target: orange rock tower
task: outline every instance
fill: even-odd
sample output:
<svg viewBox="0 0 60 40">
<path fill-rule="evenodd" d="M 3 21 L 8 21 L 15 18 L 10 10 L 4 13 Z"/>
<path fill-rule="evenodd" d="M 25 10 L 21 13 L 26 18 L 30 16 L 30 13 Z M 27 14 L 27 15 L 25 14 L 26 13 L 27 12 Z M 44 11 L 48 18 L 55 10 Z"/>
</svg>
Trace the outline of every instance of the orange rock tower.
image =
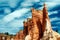
<svg viewBox="0 0 60 40">
<path fill-rule="evenodd" d="M 40 38 L 43 36 L 43 32 L 45 28 L 45 25 L 43 29 L 42 25 L 44 25 L 44 24 L 42 24 L 44 21 L 41 20 L 44 20 L 43 16 L 45 16 L 43 15 L 45 11 L 44 10 L 45 10 L 45 7 L 44 8 L 43 10 L 36 10 L 34 8 L 32 9 L 32 18 L 29 18 L 27 19 L 28 20 L 23 22 L 24 25 L 24 30 L 23 30 L 24 37 L 30 33 L 31 35 L 32 40 L 40 40 Z M 20 33 L 19 33 L 16 35 L 16 39 L 20 39 L 18 37 L 21 36 Z M 45 5 L 44 5 L 45 6 Z"/>
<path fill-rule="evenodd" d="M 23 22 L 24 25 L 24 30 L 23 31 L 21 31 L 15 36 L 15 39 L 17 39 L 17 40 L 25 40 L 25 38 L 27 35 L 30 35 L 31 36 L 31 40 L 39 40 L 42 39 L 43 36 L 43 40 L 44 40 L 44 38 L 46 35 L 45 35 L 45 31 L 48 32 L 47 34 L 50 33 L 50 30 L 51 30 L 51 32 L 52 32 L 51 23 L 50 23 L 49 16 L 48 16 L 48 12 L 47 11 L 46 5 L 44 4 L 44 7 L 43 10 L 35 10 L 34 8 L 32 9 L 32 18 L 27 18 L 27 20 Z M 50 35 L 47 35 L 50 36 Z M 52 35 L 52 36 L 54 36 Z M 49 27 L 48 27 L 49 26 Z M 51 33 L 52 34 L 52 33 Z M 45 35 L 45 36 L 44 35 Z M 46 38 L 45 39 L 46 39 Z"/>
</svg>

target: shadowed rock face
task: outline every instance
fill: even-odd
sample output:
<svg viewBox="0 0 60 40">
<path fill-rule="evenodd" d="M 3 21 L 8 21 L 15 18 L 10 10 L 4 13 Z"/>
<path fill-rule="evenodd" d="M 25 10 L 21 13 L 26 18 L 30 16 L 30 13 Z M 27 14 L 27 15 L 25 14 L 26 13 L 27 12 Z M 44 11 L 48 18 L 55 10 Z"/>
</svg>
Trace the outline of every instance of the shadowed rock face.
<svg viewBox="0 0 60 40">
<path fill-rule="evenodd" d="M 28 34 L 28 25 L 26 21 L 24 23 L 24 32 L 23 32 L 25 36 Z"/>
<path fill-rule="evenodd" d="M 43 14 L 42 16 L 43 12 L 39 10 L 32 9 L 32 14 L 33 26 L 33 32 L 34 36 L 33 34 L 33 40 L 39 40 L 42 36 L 43 35 L 42 28 L 42 22 Z"/>
</svg>

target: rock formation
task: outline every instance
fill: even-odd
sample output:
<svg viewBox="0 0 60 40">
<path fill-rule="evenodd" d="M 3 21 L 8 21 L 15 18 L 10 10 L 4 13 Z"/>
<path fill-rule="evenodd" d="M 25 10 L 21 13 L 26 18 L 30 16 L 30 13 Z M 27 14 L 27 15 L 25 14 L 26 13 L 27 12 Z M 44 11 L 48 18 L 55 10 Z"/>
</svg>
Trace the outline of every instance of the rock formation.
<svg viewBox="0 0 60 40">
<path fill-rule="evenodd" d="M 27 18 L 27 20 L 22 23 L 24 24 L 24 29 L 23 32 L 20 32 L 19 35 L 17 34 L 18 36 L 16 36 L 16 37 L 18 40 L 59 40 L 60 39 L 60 35 L 56 32 L 52 30 L 51 23 L 50 23 L 50 19 L 49 20 L 48 11 L 47 11 L 46 5 L 44 4 L 44 7 L 43 10 L 36 10 L 36 9 L 34 9 L 34 8 L 32 9 L 32 18 Z M 19 36 L 19 38 L 18 37 Z M 20 36 L 19 35 L 20 35 Z M 20 39 L 19 39 L 20 38 Z"/>
</svg>

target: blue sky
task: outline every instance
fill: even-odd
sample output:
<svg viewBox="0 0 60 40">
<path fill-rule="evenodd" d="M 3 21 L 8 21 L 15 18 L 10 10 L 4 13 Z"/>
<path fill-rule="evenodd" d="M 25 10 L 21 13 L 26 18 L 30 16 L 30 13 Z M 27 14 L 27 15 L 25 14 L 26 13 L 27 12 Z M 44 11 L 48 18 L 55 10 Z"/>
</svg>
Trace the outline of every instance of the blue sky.
<svg viewBox="0 0 60 40">
<path fill-rule="evenodd" d="M 50 1 L 47 0 L 43 1 L 45 0 L 12 0 L 14 1 L 10 0 L 0 0 L 0 33 L 3 33 L 8 32 L 10 34 L 15 34 L 20 30 L 24 28 L 22 28 L 23 26 L 23 21 L 27 19 L 27 18 L 31 18 L 31 8 L 36 8 L 34 9 L 42 10 L 43 8 L 43 3 L 45 2 L 48 10 L 48 12 L 52 26 L 53 29 L 58 29 L 59 30 L 60 28 L 60 24 L 59 26 L 60 22 L 60 0 L 48 0 Z M 59 31 L 59 32 L 60 32 L 60 31 Z"/>
</svg>

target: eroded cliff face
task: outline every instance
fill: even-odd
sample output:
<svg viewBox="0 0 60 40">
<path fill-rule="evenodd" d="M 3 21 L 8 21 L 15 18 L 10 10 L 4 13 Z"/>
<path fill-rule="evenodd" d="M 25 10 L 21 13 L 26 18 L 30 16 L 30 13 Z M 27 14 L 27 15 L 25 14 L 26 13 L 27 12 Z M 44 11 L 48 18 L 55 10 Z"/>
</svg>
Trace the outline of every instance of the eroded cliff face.
<svg viewBox="0 0 60 40">
<path fill-rule="evenodd" d="M 40 10 L 38 10 L 32 9 L 32 15 L 33 27 L 33 40 L 39 40 L 41 37 L 43 33 L 42 32 L 42 24 L 43 14 L 42 16 L 43 12 Z"/>
<path fill-rule="evenodd" d="M 56 32 L 52 30 L 50 20 L 49 18 L 47 9 L 45 3 L 44 6 L 43 10 L 37 10 L 33 8 L 32 11 L 32 18 L 27 18 L 27 20 L 23 22 L 24 28 L 24 30 L 19 32 L 16 36 L 16 39 L 19 40 L 41 40 L 39 39 L 44 40 L 59 40 L 60 35 Z"/>
</svg>

